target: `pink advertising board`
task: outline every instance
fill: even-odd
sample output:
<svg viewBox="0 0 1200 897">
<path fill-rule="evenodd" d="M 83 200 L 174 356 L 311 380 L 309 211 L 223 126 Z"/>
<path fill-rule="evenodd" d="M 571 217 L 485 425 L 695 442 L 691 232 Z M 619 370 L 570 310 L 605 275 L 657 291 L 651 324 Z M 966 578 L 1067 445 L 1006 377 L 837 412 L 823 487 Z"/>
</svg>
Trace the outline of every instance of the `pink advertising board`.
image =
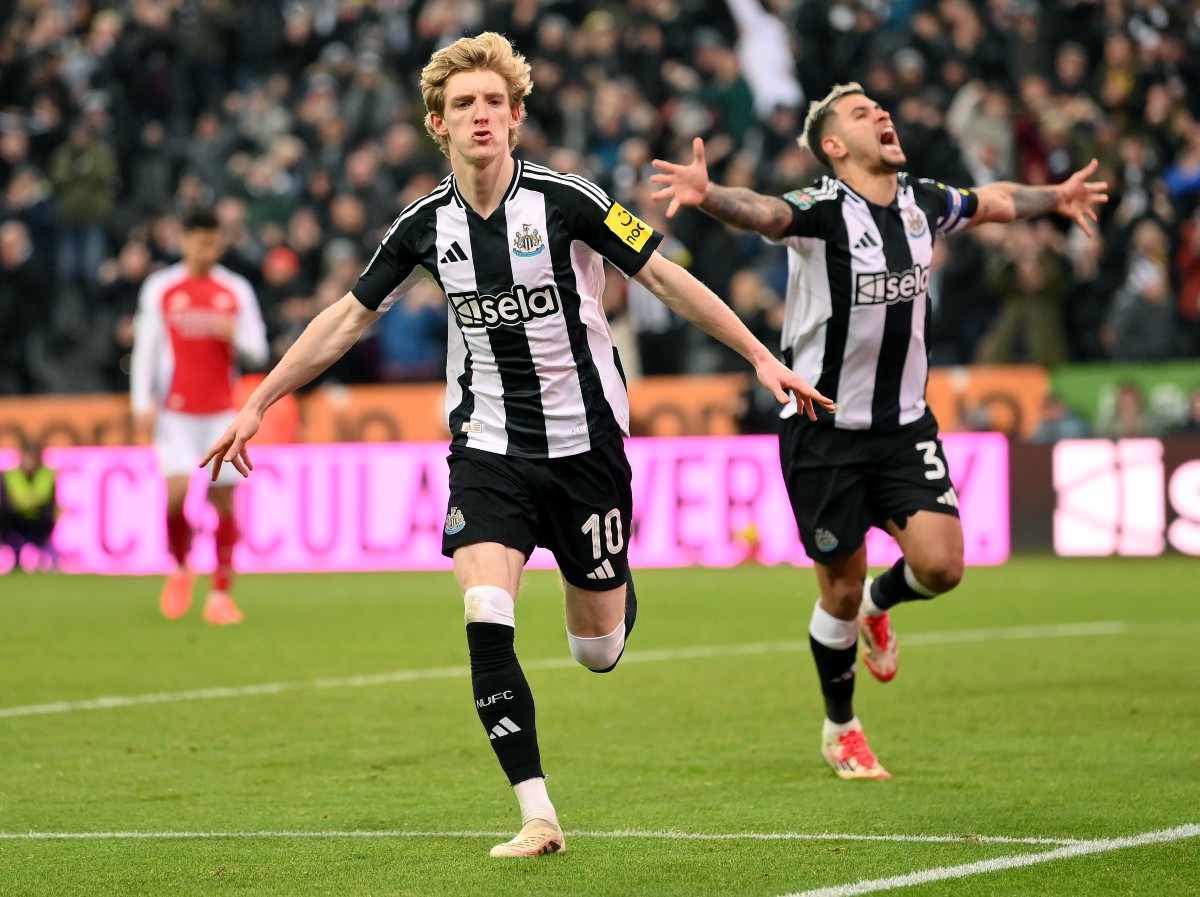
<svg viewBox="0 0 1200 897">
<path fill-rule="evenodd" d="M 406 442 L 264 446 L 253 452 L 256 469 L 240 490 L 239 517 L 244 536 L 234 560 L 241 572 L 408 570 L 450 569 L 439 549 L 447 508 L 446 444 Z M 747 532 L 757 533 L 756 561 L 809 565 L 798 538 L 780 472 L 774 436 L 631 439 L 627 444 L 633 473 L 634 501 L 630 556 L 633 567 L 730 566 L 745 561 L 750 553 Z M 62 515 L 54 537 L 65 571 L 113 574 L 160 573 L 168 568 L 162 509 L 165 493 L 152 450 L 140 447 L 47 448 L 46 461 L 58 470 Z M 962 513 L 968 565 L 1001 564 L 1009 555 L 1008 448 L 1004 435 L 946 433 L 943 438 Z M 200 471 L 188 499 L 188 515 L 198 530 L 191 563 L 201 572 L 212 568 L 214 516 L 202 499 Z M 867 541 L 872 565 L 890 564 L 900 555 L 893 540 L 873 529 Z M 539 548 L 530 566 L 553 567 L 550 554 Z M 16 465 L 16 452 L 0 449 L 0 469 Z"/>
</svg>

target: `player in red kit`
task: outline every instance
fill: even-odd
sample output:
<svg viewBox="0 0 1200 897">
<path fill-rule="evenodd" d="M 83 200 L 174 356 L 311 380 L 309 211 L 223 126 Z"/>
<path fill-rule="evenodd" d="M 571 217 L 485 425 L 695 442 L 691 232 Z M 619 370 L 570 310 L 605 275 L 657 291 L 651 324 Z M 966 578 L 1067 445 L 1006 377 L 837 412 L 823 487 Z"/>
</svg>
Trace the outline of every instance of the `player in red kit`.
<svg viewBox="0 0 1200 897">
<path fill-rule="evenodd" d="M 183 616 L 191 605 L 194 574 L 187 565 L 193 530 L 183 511 L 192 472 L 210 444 L 224 432 L 235 416 L 233 389 L 239 359 L 251 366 L 264 366 L 269 353 L 261 311 L 249 281 L 218 264 L 226 247 L 213 212 L 198 209 L 185 218 L 181 261 L 148 277 L 140 292 L 132 359 L 131 395 L 135 426 L 140 442 L 153 441 L 167 485 L 166 523 L 169 549 L 177 565 L 164 585 L 159 607 L 169 620 Z M 230 596 L 233 575 L 232 556 L 238 537 L 233 504 L 233 486 L 240 478 L 233 469 L 208 486 L 207 497 L 219 516 L 215 535 L 217 562 L 204 612 L 205 621 L 218 625 L 239 623 L 243 615 Z"/>
</svg>

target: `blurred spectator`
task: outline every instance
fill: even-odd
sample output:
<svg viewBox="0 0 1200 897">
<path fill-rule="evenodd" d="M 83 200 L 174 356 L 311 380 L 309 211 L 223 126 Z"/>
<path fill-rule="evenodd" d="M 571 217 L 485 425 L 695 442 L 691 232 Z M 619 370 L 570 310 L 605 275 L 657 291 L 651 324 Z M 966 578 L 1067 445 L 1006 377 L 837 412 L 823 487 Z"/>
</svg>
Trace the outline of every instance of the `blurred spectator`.
<svg viewBox="0 0 1200 897">
<path fill-rule="evenodd" d="M 447 335 L 449 325 L 447 308 L 443 295 L 432 280 L 422 279 L 399 300 L 380 321 L 379 348 L 380 377 L 388 382 L 425 382 L 443 379 L 445 374 Z"/>
<path fill-rule="evenodd" d="M 30 165 L 24 165 L 13 171 L 0 203 L 0 220 L 15 219 L 24 224 L 35 247 L 39 247 L 48 252 L 43 257 L 43 261 L 50 262 L 58 231 L 57 211 L 50 200 L 51 190 L 48 181 L 40 176 L 36 168 Z"/>
<path fill-rule="evenodd" d="M 1185 418 L 1171 431 L 1175 434 L 1200 436 L 1200 385 L 1196 385 L 1189 393 Z"/>
<path fill-rule="evenodd" d="M 1079 439 L 1088 438 L 1091 434 L 1090 428 L 1086 421 L 1072 410 L 1057 393 L 1049 392 L 1043 402 L 1041 418 L 1030 440 L 1034 444 L 1051 444 L 1063 439 Z"/>
<path fill-rule="evenodd" d="M 0 392 L 0 396 L 33 392 L 36 382 L 31 363 L 31 344 L 40 322 L 47 320 L 52 310 L 52 297 L 34 257 L 34 250 L 26 226 L 16 219 L 0 224 L 0 323 Z"/>
<path fill-rule="evenodd" d="M 21 447 L 19 466 L 0 475 L 0 544 L 8 547 L 14 555 L 14 570 L 28 569 L 53 570 L 57 561 L 52 542 L 52 535 L 59 513 L 56 486 L 56 472 L 44 464 L 41 444 L 27 441 Z M 35 557 L 28 558 L 31 549 Z"/>
<path fill-rule="evenodd" d="M 758 272 L 748 267 L 735 271 L 730 280 L 728 295 L 729 304 L 739 318 L 759 341 L 773 349 L 780 345 L 784 309 L 782 297 L 769 288 Z M 734 372 L 746 370 L 744 365 L 736 362 L 728 353 L 732 350 L 726 350 L 716 372 Z M 778 417 L 778 407 L 773 410 L 773 417 Z"/>
<path fill-rule="evenodd" d="M 800 109 L 806 97 L 794 71 L 796 67 L 787 27 L 777 13 L 788 10 L 790 4 L 776 0 L 763 3 L 758 0 L 725 0 L 737 26 L 736 59 L 741 73 L 753 94 L 755 115 L 761 120 L 768 119 L 778 107 Z"/>
<path fill-rule="evenodd" d="M 299 257 L 294 250 L 285 246 L 277 246 L 266 253 L 262 264 L 260 282 L 257 293 L 267 330 L 268 338 L 272 342 L 278 337 L 289 330 L 292 323 L 290 313 L 286 311 L 290 303 L 307 300 L 311 296 L 313 285 L 303 276 Z"/>
<path fill-rule="evenodd" d="M 1180 331 L 1175 318 L 1175 305 L 1171 285 L 1168 238 L 1162 225 L 1154 219 L 1147 218 L 1138 222 L 1132 231 L 1130 256 L 1126 268 L 1125 279 L 1112 298 L 1109 313 L 1102 331 L 1104 343 L 1112 359 L 1120 361 L 1160 361 L 1174 357 Z"/>
<path fill-rule="evenodd" d="M 734 274 L 730 286 L 730 305 L 741 320 L 763 344 L 773 349 L 780 346 L 785 309 L 782 297 L 767 286 L 758 273 L 751 269 L 742 269 Z M 754 379 L 750 379 L 746 390 L 743 394 L 738 419 L 739 430 L 743 433 L 776 433 L 778 428 L 779 404 L 772 394 Z M 744 370 L 743 366 L 727 361 L 723 369 L 733 372 Z"/>
<path fill-rule="evenodd" d="M 1000 306 L 996 317 L 979 342 L 976 361 L 986 364 L 1032 363 L 1053 367 L 1066 359 L 1066 344 L 1062 326 L 1062 313 L 1065 285 L 1061 261 L 1053 249 L 1053 237 L 1058 234 L 1051 225 L 1026 224 L 1018 222 L 1008 227 L 1003 256 L 996 258 L 989 274 L 989 284 L 999 297 Z"/>
<path fill-rule="evenodd" d="M 187 168 L 196 173 L 208 187 L 220 193 L 225 191 L 227 174 L 225 164 L 237 139 L 215 111 L 208 109 L 198 114 L 194 121 L 190 136 L 182 150 L 182 159 Z"/>
<path fill-rule="evenodd" d="M 1111 252 L 1108 241 L 1102 234 L 1095 234 L 1089 240 L 1080 234 L 1078 239 L 1072 239 L 1072 277 L 1065 296 L 1064 317 L 1069 359 L 1076 362 L 1100 361 L 1108 357 L 1102 342 L 1101 333 L 1111 299 L 1121 282 L 1120 259 L 1117 253 Z"/>
<path fill-rule="evenodd" d="M 261 237 L 251 224 L 247 203 L 242 197 L 228 196 L 217 202 L 215 209 L 223 241 L 227 248 L 220 263 L 251 281 L 257 280 L 265 250 Z"/>
<path fill-rule="evenodd" d="M 957 92 L 947 112 L 946 121 L 947 130 L 959 144 L 964 162 L 970 173 L 970 182 L 981 185 L 1000 180 L 1012 180 L 1015 175 L 1015 147 L 1011 101 L 1006 91 L 998 84 L 989 86 L 973 80 Z"/>
<path fill-rule="evenodd" d="M 1003 229 L 991 230 L 986 225 L 964 233 L 952 235 L 935 243 L 930 276 L 930 296 L 932 311 L 930 346 L 932 365 L 969 365 L 975 358 L 978 344 L 996 313 L 999 301 L 984 275 L 989 252 L 985 243 L 990 234 L 999 236 Z"/>
<path fill-rule="evenodd" d="M 352 195 L 362 204 L 364 221 L 389 221 L 394 218 L 396 187 L 389 171 L 381 167 L 379 149 L 375 144 L 367 143 L 352 151 L 346 158 L 344 179 L 341 185 L 342 191 Z M 337 214 L 332 208 L 331 215 Z"/>
<path fill-rule="evenodd" d="M 168 207 L 176 192 L 178 179 L 178 153 L 163 124 L 157 121 L 149 121 L 142 127 L 138 147 L 130 162 L 124 184 L 128 198 L 119 211 L 120 229 L 126 232 L 148 215 Z"/>
<path fill-rule="evenodd" d="M 706 79 L 699 94 L 705 103 L 716 112 L 716 125 L 740 144 L 755 120 L 754 98 L 749 87 L 743 77 L 738 57 L 712 29 L 700 29 L 698 33 L 696 57 L 698 69 Z"/>
<path fill-rule="evenodd" d="M 341 108 L 346 120 L 351 144 L 358 145 L 363 141 L 379 138 L 403 110 L 405 97 L 389 75 L 383 71 L 381 55 L 373 50 L 364 50 L 357 55 L 352 78 L 343 95 Z"/>
<path fill-rule="evenodd" d="M 98 136 L 90 125 L 82 122 L 72 126 L 68 142 L 57 149 L 50 158 L 49 175 L 56 192 L 60 216 L 60 226 L 57 261 L 59 284 L 79 286 L 88 300 L 95 300 L 99 288 L 98 273 L 108 250 L 107 226 L 113 215 L 117 165 L 113 149 Z"/>
<path fill-rule="evenodd" d="M 1200 206 L 1181 226 L 1178 245 L 1175 254 L 1175 273 L 1179 287 L 1177 306 L 1179 318 L 1186 323 L 1190 333 L 1189 354 L 1200 355 Z"/>
<path fill-rule="evenodd" d="M 125 243 L 116 260 L 107 261 L 101 272 L 100 310 L 97 323 L 108 339 L 100 348 L 100 371 L 107 389 L 115 392 L 126 391 L 129 387 L 130 357 L 133 344 L 133 323 L 141 287 L 152 268 L 152 257 L 145 243 L 136 240 Z"/>
<path fill-rule="evenodd" d="M 311 207 L 301 206 L 295 210 L 289 218 L 284 240 L 284 244 L 296 254 L 300 268 L 300 274 L 309 284 L 314 284 L 322 277 L 321 262 L 321 255 L 323 247 L 323 234 L 320 219 Z"/>
<path fill-rule="evenodd" d="M 1096 427 L 1096 435 L 1114 439 L 1134 438 L 1157 435 L 1158 429 L 1146 407 L 1144 394 L 1140 386 L 1132 381 L 1123 381 L 1117 385 L 1102 403 Z"/>
<path fill-rule="evenodd" d="M 113 77 L 123 87 L 130 111 L 137 126 L 149 120 L 177 121 L 178 103 L 186 96 L 180 69 L 184 57 L 179 51 L 181 35 L 176 29 L 171 5 L 153 0 L 132 0 L 128 6 L 129 20 L 113 51 Z"/>
</svg>

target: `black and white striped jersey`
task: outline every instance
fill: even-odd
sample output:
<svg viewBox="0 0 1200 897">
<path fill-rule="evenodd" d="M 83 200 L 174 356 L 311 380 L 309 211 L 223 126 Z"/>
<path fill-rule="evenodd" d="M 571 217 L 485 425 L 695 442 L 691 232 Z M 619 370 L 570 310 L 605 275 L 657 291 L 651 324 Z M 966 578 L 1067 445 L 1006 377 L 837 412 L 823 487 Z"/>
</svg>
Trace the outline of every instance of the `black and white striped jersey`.
<svg viewBox="0 0 1200 897">
<path fill-rule="evenodd" d="M 604 440 L 628 434 L 629 408 L 624 376 L 603 309 L 604 257 L 628 277 L 638 272 L 663 238 L 585 178 L 517 160 L 513 180 L 501 205 L 486 220 L 466 203 L 451 174 L 432 192 L 408 206 L 393 223 L 351 292 L 367 307 L 386 311 L 399 297 L 418 266 L 428 270 L 447 295 L 449 323 L 446 407 L 453 447 L 468 447 L 525 458 L 553 458 L 581 453 Z"/>
<path fill-rule="evenodd" d="M 793 220 L 782 243 L 788 247 L 788 281 L 782 343 L 785 362 L 839 406 L 831 421 L 835 427 L 854 430 L 888 430 L 921 419 L 927 412 L 925 393 L 930 358 L 926 338 L 930 322 L 929 277 L 935 234 L 947 234 L 966 226 L 979 206 L 974 192 L 899 173 L 897 197 L 888 207 L 873 205 L 836 178 L 824 177 L 806 189 L 789 192 L 782 197 L 792 205 Z M 781 412 L 785 418 L 798 413 L 795 400 Z"/>
</svg>

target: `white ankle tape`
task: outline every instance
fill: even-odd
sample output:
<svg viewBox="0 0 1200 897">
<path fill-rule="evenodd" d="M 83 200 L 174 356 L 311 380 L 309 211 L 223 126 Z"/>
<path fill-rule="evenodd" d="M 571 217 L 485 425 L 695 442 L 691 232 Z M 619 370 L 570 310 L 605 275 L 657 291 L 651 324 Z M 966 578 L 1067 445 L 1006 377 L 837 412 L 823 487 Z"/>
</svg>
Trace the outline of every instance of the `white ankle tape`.
<svg viewBox="0 0 1200 897">
<path fill-rule="evenodd" d="M 479 622 L 497 623 L 515 628 L 515 603 L 513 597 L 504 589 L 493 586 L 476 586 L 468 589 L 464 595 L 466 623 Z"/>
<path fill-rule="evenodd" d="M 620 656 L 625 643 L 624 622 L 622 621 L 610 634 L 597 637 L 579 637 L 567 631 L 571 654 L 577 662 L 593 671 L 605 670 L 613 666 Z"/>
<path fill-rule="evenodd" d="M 818 600 L 814 606 L 813 614 L 810 622 L 809 633 L 818 643 L 835 650 L 843 650 L 856 644 L 858 637 L 858 625 L 857 620 L 844 621 L 835 617 L 824 609 Z"/>
</svg>

